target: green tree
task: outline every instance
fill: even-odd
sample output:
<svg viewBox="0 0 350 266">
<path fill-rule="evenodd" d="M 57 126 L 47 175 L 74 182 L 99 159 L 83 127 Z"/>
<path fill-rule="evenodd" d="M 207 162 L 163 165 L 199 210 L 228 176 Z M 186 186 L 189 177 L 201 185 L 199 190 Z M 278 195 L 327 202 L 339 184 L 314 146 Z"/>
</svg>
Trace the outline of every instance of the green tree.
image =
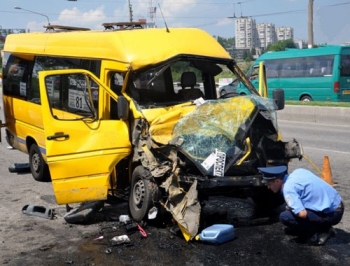
<svg viewBox="0 0 350 266">
<path fill-rule="evenodd" d="M 288 40 L 279 41 L 275 43 L 267 45 L 266 51 L 283 51 L 287 48 L 296 48 L 293 40 L 292 39 L 288 39 Z"/>
<path fill-rule="evenodd" d="M 219 43 L 226 49 L 233 48 L 235 45 L 235 38 L 225 38 L 218 36 L 214 36 L 212 37 L 216 38 Z"/>
</svg>

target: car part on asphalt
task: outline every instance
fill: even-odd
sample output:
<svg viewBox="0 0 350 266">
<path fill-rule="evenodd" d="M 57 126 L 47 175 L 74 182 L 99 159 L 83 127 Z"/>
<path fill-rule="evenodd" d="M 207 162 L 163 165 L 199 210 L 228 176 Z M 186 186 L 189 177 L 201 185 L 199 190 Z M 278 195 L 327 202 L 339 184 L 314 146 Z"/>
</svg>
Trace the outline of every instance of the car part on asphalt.
<svg viewBox="0 0 350 266">
<path fill-rule="evenodd" d="M 35 216 L 48 219 L 53 219 L 54 217 L 54 209 L 47 208 L 42 206 L 32 205 L 34 204 L 28 204 L 30 205 L 25 205 L 22 209 L 22 213 L 33 216 Z"/>
<path fill-rule="evenodd" d="M 129 223 L 128 222 L 125 226 L 126 231 L 127 233 L 134 232 L 138 230 L 138 224 L 133 222 Z"/>
<path fill-rule="evenodd" d="M 148 213 L 148 219 L 150 220 L 155 219 L 158 213 L 158 211 L 157 206 L 156 208 L 155 206 L 151 208 Z"/>
<path fill-rule="evenodd" d="M 141 236 L 145 238 L 147 238 L 148 235 L 147 234 L 143 228 L 137 223 L 137 227 L 140 232 Z"/>
<path fill-rule="evenodd" d="M 15 163 L 11 165 L 10 165 L 8 169 L 10 171 L 8 172 L 15 173 L 25 173 L 30 172 L 30 167 L 29 163 Z"/>
<path fill-rule="evenodd" d="M 111 239 L 110 241 L 113 246 L 115 245 L 119 245 L 125 243 L 130 243 L 130 240 L 128 236 L 126 235 L 119 235 L 121 236 L 116 236 Z"/>
<path fill-rule="evenodd" d="M 92 202 L 87 202 L 83 203 L 77 208 L 72 209 L 71 211 L 64 215 L 64 218 L 67 223 L 76 224 L 85 224 L 91 221 L 91 220 L 99 210 L 103 208 L 104 204 L 104 201 L 94 201 Z"/>
<path fill-rule="evenodd" d="M 131 221 L 131 219 L 129 215 L 120 215 L 119 217 L 119 221 L 126 224 L 127 223 Z"/>
</svg>

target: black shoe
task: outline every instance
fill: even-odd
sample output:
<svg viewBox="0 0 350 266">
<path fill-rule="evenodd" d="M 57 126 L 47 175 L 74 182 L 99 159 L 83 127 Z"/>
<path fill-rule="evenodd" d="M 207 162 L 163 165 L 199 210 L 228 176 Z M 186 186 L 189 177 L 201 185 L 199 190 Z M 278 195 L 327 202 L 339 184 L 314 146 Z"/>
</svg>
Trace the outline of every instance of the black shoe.
<svg viewBox="0 0 350 266">
<path fill-rule="evenodd" d="M 308 238 L 307 244 L 313 246 L 323 246 L 330 238 L 335 237 L 336 233 L 332 226 L 328 231 L 324 232 L 317 233 L 313 235 L 309 240 Z"/>
<path fill-rule="evenodd" d="M 336 236 L 336 232 L 332 226 L 327 232 L 321 233 L 319 235 L 319 240 L 318 245 L 324 245 L 328 240 L 329 239 Z"/>
<path fill-rule="evenodd" d="M 319 239 L 319 235 L 320 234 L 316 233 L 308 239 L 307 240 L 307 244 L 310 246 L 318 246 Z"/>
<path fill-rule="evenodd" d="M 298 236 L 298 237 L 290 239 L 289 242 L 292 243 L 303 244 L 307 243 L 308 239 L 307 237 L 302 236 Z"/>
</svg>

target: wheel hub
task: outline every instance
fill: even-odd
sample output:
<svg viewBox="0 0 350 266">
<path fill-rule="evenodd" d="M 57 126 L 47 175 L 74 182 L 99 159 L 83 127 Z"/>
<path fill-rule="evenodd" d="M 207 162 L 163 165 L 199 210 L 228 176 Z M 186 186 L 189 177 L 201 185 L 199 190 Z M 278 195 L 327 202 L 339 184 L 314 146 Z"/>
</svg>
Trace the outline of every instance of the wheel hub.
<svg viewBox="0 0 350 266">
<path fill-rule="evenodd" d="M 40 161 L 39 154 L 35 153 L 34 155 L 33 153 L 32 160 L 32 164 L 33 168 L 37 173 L 38 171 L 38 170 L 40 167 Z"/>
<path fill-rule="evenodd" d="M 139 180 L 135 183 L 133 193 L 133 198 L 136 205 L 138 206 L 142 205 L 145 195 L 145 185 L 143 181 L 141 180 Z"/>
</svg>

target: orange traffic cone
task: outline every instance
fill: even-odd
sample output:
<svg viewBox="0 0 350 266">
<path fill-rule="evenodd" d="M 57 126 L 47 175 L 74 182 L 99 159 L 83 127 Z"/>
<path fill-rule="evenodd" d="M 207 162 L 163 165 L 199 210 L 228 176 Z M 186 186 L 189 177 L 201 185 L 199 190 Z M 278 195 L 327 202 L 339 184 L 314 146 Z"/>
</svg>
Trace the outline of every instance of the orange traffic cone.
<svg viewBox="0 0 350 266">
<path fill-rule="evenodd" d="M 333 186 L 337 185 L 333 182 L 332 174 L 330 166 L 329 158 L 328 156 L 324 156 L 324 159 L 322 171 L 322 179 L 332 186 Z"/>
</svg>

